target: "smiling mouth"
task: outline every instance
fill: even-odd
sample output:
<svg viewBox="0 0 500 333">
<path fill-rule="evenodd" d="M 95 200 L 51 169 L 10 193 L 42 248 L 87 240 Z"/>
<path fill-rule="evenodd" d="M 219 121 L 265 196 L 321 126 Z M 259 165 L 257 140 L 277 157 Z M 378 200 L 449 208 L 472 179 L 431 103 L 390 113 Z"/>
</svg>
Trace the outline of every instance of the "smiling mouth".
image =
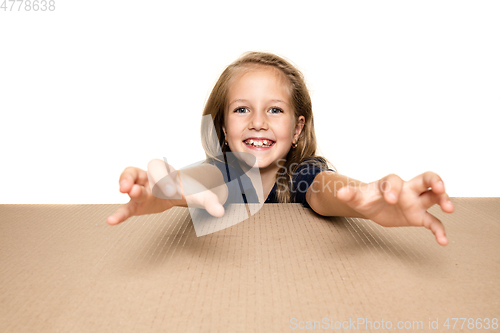
<svg viewBox="0 0 500 333">
<path fill-rule="evenodd" d="M 248 140 L 243 141 L 247 146 L 260 148 L 263 147 L 270 147 L 274 145 L 275 141 L 274 141 L 267 139 L 260 140 L 250 139 L 246 139 Z"/>
</svg>

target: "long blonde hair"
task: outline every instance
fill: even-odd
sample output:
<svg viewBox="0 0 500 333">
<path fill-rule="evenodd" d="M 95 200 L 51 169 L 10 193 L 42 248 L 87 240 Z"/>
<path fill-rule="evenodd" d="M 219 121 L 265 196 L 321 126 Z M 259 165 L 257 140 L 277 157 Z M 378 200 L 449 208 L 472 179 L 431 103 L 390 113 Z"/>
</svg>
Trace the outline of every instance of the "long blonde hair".
<svg viewBox="0 0 500 333">
<path fill-rule="evenodd" d="M 276 195 L 278 203 L 286 203 L 294 201 L 291 196 L 292 174 L 301 164 L 306 162 L 316 165 L 325 170 L 329 167 L 328 161 L 324 158 L 316 155 L 317 145 L 315 134 L 311 99 L 303 77 L 302 73 L 287 61 L 279 56 L 270 53 L 256 52 L 249 52 L 244 54 L 225 69 L 216 83 L 205 105 L 203 116 L 211 114 L 218 140 L 223 153 L 230 152 L 229 146 L 225 145 L 225 137 L 223 129 L 227 104 L 227 96 L 232 78 L 242 70 L 250 70 L 251 65 L 255 64 L 274 67 L 282 72 L 288 80 L 291 103 L 293 107 L 296 121 L 301 114 L 305 119 L 303 128 L 298 139 L 296 148 L 291 148 L 287 155 L 285 164 L 280 167 L 276 177 L 277 187 Z M 202 128 L 202 143 L 208 159 L 218 159 L 218 147 L 214 147 L 213 142 L 210 138 L 210 134 Z"/>
</svg>

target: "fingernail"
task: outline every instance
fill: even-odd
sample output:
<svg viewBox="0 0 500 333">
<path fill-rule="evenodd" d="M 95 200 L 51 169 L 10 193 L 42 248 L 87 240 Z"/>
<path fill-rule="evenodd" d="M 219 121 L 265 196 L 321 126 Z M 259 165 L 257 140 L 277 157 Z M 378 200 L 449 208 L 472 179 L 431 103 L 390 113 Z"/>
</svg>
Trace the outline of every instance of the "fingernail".
<svg viewBox="0 0 500 333">
<path fill-rule="evenodd" d="M 390 191 L 387 195 L 390 200 L 395 201 L 397 198 L 395 194 L 396 193 L 391 192 Z"/>
</svg>

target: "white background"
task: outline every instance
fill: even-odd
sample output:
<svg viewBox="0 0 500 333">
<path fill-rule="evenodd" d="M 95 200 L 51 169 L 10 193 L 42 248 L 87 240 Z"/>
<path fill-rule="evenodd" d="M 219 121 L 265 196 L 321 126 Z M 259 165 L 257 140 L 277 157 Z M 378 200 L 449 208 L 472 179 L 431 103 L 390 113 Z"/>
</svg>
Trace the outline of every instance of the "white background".
<svg viewBox="0 0 500 333">
<path fill-rule="evenodd" d="M 496 1 L 209 1 L 57 1 L 55 11 L 18 11 L 19 1 L 11 11 L 0 10 L 0 130 L 2 184 L 0 198 L 1 204 L 22 203 L 126 203 L 129 196 L 118 192 L 118 177 L 126 166 L 135 166 L 146 169 L 149 159 L 166 157 L 177 169 L 205 158 L 200 141 L 201 113 L 208 94 L 223 69 L 246 50 L 270 51 L 289 59 L 304 73 L 311 93 L 320 153 L 328 158 L 342 174 L 368 182 L 393 172 L 408 180 L 428 169 L 442 175 L 450 196 L 500 196 L 498 145 L 500 138 L 497 119 L 500 109 L 500 2 Z"/>
</svg>

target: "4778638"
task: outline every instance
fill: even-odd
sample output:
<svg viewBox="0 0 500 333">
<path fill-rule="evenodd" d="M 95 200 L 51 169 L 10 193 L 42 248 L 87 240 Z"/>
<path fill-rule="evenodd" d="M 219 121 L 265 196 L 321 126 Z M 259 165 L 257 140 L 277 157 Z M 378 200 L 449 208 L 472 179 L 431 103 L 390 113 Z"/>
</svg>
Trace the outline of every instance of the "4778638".
<svg viewBox="0 0 500 333">
<path fill-rule="evenodd" d="M 53 11 L 56 9 L 56 5 L 55 0 L 1 0 L 0 11 L 36 11 L 34 12 L 43 11 Z"/>
</svg>

